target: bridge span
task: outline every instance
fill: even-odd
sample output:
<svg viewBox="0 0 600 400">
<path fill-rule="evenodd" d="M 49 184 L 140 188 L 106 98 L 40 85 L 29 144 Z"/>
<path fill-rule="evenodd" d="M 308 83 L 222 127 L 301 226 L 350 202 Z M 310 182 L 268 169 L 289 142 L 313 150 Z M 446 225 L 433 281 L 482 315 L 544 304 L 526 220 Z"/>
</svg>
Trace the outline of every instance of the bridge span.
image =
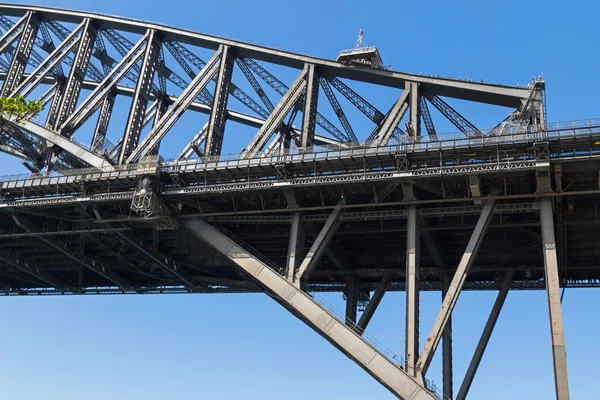
<svg viewBox="0 0 600 400">
<path fill-rule="evenodd" d="M 600 252 L 594 238 L 600 235 L 597 199 L 600 192 L 600 119 L 549 123 L 545 111 L 545 81 L 536 78 L 525 88 L 404 73 L 366 66 L 350 65 L 141 21 L 90 13 L 29 6 L 0 5 L 0 95 L 44 100 L 46 107 L 40 115 L 22 120 L 2 118 L 0 150 L 21 160 L 30 173 L 0 177 L 0 293 L 8 296 L 51 295 L 261 292 L 271 297 L 359 365 L 400 399 L 465 399 L 509 290 L 543 290 L 547 292 L 557 400 L 569 399 L 566 356 L 560 299 L 560 288 L 600 286 L 600 269 L 594 263 Z M 462 290 L 498 290 L 498 296 L 460 389 L 452 388 L 451 314 Z M 393 355 L 364 332 L 387 290 L 406 292 L 406 343 L 404 356 Z M 504 109 L 505 119 L 482 130 L 457 111 L 456 99 Z M 433 327 L 419 325 L 419 291 L 442 291 L 442 302 Z M 354 81 L 389 90 L 395 98 L 390 109 L 382 111 L 352 88 Z M 241 123 L 254 134 L 239 154 L 227 155 L 223 148 Z M 441 342 L 444 380 L 441 390 L 425 376 Z M 345 314 L 339 316 L 323 302 L 319 292 L 341 292 L 346 302 Z M 175 134 L 189 141 L 174 160 L 165 160 L 160 154 Z M 435 128 L 447 122 L 457 133 L 443 134 Z M 419 344 L 419 329 L 430 331 L 426 343 Z M 202 118 L 202 123 L 181 123 L 187 118 Z"/>
</svg>

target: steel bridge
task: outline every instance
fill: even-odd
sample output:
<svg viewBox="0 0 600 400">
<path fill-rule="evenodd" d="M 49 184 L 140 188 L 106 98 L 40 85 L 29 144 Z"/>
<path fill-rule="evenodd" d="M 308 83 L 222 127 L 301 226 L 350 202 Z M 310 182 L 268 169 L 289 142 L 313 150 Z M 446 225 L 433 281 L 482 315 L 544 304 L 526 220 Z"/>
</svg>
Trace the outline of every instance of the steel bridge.
<svg viewBox="0 0 600 400">
<path fill-rule="evenodd" d="M 600 286 L 600 270 L 593 259 L 600 256 L 597 197 L 600 192 L 600 119 L 549 124 L 545 115 L 545 81 L 536 78 L 525 88 L 420 75 L 346 64 L 146 22 L 96 14 L 29 6 L 0 5 L 0 95 L 44 100 L 45 110 L 38 116 L 21 120 L 1 118 L 0 151 L 21 159 L 29 174 L 0 177 L 0 294 L 28 295 L 264 292 L 334 345 L 400 399 L 465 399 L 509 290 L 543 290 L 547 292 L 557 400 L 569 399 L 560 288 Z M 462 290 L 495 290 L 499 293 L 461 387 L 453 391 L 451 315 Z M 406 343 L 404 356 L 395 356 L 370 339 L 366 329 L 386 291 L 406 291 Z M 439 289 L 443 302 L 425 344 L 419 343 L 419 314 L 419 292 Z M 505 119 L 482 130 L 457 111 L 460 100 L 505 109 Z M 351 87 L 356 84 L 392 92 L 395 99 L 390 109 L 380 110 Z M 224 155 L 224 139 L 235 135 L 241 124 L 255 132 L 239 155 Z M 441 342 L 443 363 L 443 389 L 438 389 L 425 375 Z M 346 302 L 345 315 L 337 315 L 322 300 L 318 292 L 341 292 Z M 176 159 L 165 161 L 160 153 L 175 135 L 189 140 Z M 457 133 L 443 134 L 435 128 L 449 122 Z M 189 115 L 204 122 L 174 126 Z"/>
</svg>

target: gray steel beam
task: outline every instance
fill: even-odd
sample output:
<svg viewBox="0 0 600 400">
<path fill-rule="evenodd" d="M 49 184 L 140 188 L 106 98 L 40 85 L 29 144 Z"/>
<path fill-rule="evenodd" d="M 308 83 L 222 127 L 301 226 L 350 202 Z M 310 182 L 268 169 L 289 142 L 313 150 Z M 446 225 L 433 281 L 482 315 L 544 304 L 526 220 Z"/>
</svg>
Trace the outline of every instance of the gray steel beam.
<svg viewBox="0 0 600 400">
<path fill-rule="evenodd" d="M 381 280 L 378 284 L 365 310 L 362 314 L 354 329 L 357 332 L 361 334 L 365 331 L 368 325 L 380 303 L 382 301 L 383 297 L 391 283 L 393 276 L 392 272 L 388 272 L 384 274 Z M 406 375 L 412 376 L 407 370 Z"/>
<path fill-rule="evenodd" d="M 420 100 L 421 96 L 420 89 L 420 85 L 415 82 L 411 82 L 409 87 L 410 89 L 410 96 L 409 100 L 410 112 L 410 116 L 408 125 L 410 128 L 410 135 L 414 140 L 418 140 L 421 135 L 421 120 L 420 122 L 421 114 L 421 104 Z"/>
<path fill-rule="evenodd" d="M 30 267 L 28 262 L 24 260 L 24 265 L 19 264 L 19 261 L 13 261 L 9 259 L 4 256 L 0 256 L 0 260 L 13 267 L 30 275 L 51 286 L 58 290 L 65 290 L 70 288 L 72 286 L 65 282 L 44 271 L 40 271 L 36 268 Z"/>
<path fill-rule="evenodd" d="M 515 108 L 520 106 L 521 99 L 528 99 L 531 89 L 461 80 L 457 80 L 367 68 L 349 68 L 342 64 L 332 61 L 269 48 L 252 44 L 230 40 L 147 22 L 134 21 L 123 18 L 76 11 L 60 10 L 51 8 L 34 6 L 0 5 L 0 14 L 7 15 L 21 16 L 30 11 L 39 11 L 49 19 L 78 24 L 84 18 L 97 19 L 100 25 L 109 29 L 117 29 L 134 33 L 143 34 L 149 29 L 159 30 L 164 36 L 183 43 L 215 50 L 221 45 L 227 45 L 238 48 L 240 56 L 254 58 L 263 61 L 300 69 L 307 63 L 312 63 L 318 66 L 323 74 L 403 89 L 406 81 L 422 83 L 424 91 L 446 97 L 454 97 L 472 101 L 481 102 Z"/>
<path fill-rule="evenodd" d="M 250 70 L 244 59 L 236 58 L 235 61 L 238 66 L 254 90 L 260 98 L 269 113 L 270 113 L 274 110 L 274 106 Z"/>
<path fill-rule="evenodd" d="M 105 98 L 102 103 L 99 117 L 97 121 L 92 139 L 92 150 L 98 150 L 102 148 L 105 140 L 113 109 L 116 98 L 116 96 L 114 93 L 110 92 Z"/>
<path fill-rule="evenodd" d="M 81 36 L 78 41 L 78 46 L 73 63 L 65 84 L 65 93 L 61 99 L 61 103 L 59 107 L 58 119 L 54 122 L 53 130 L 58 130 L 62 124 L 74 111 L 78 101 L 85 75 L 89 65 L 93 47 L 98 33 L 96 28 L 92 23 L 90 19 L 85 19 L 82 24 Z"/>
<path fill-rule="evenodd" d="M 349 122 L 330 85 L 326 78 L 320 77 L 319 79 L 320 85 L 325 93 L 341 124 L 348 138 L 348 141 L 359 142 Z"/>
<path fill-rule="evenodd" d="M 407 231 L 406 254 L 406 270 L 405 274 L 406 280 L 406 344 L 405 348 L 406 368 L 407 373 L 413 377 L 417 377 L 416 363 L 419 355 L 419 300 L 420 278 L 420 267 L 419 262 L 420 250 L 418 222 L 416 205 L 408 206 Z"/>
<path fill-rule="evenodd" d="M 9 96 L 20 83 L 21 82 L 32 51 L 39 27 L 39 21 L 37 20 L 36 13 L 32 11 L 28 11 L 25 20 L 23 23 L 23 27 L 20 33 L 19 41 L 13 54 L 13 58 L 5 80 L 0 91 L 0 96 Z"/>
<path fill-rule="evenodd" d="M 188 159 L 195 153 L 200 157 L 204 156 L 204 152 L 201 147 L 202 143 L 206 141 L 206 133 L 208 128 L 208 124 L 205 124 L 201 129 L 192 139 L 186 146 L 178 156 L 175 160 L 181 160 Z"/>
<path fill-rule="evenodd" d="M 284 97 L 289 90 L 288 87 L 257 63 L 254 60 L 246 58 L 244 61 L 246 65 L 251 69 L 262 79 L 277 92 Z M 316 110 L 315 123 L 320 126 L 331 135 L 341 141 L 347 141 L 345 135 L 336 127 Z M 294 119 L 295 118 L 290 118 L 287 125 L 290 126 Z M 298 109 L 296 107 L 295 110 L 291 115 L 295 115 Z M 305 70 L 310 63 L 304 65 Z"/>
<path fill-rule="evenodd" d="M 156 100 L 156 108 L 153 113 L 152 124 L 152 128 L 157 125 L 161 118 L 168 112 L 169 104 L 169 97 L 161 94 L 159 99 Z M 160 142 L 157 142 L 147 154 L 154 155 L 159 155 Z"/>
<path fill-rule="evenodd" d="M 116 284 L 122 289 L 128 289 L 132 287 L 131 283 L 124 278 L 120 276 L 114 271 L 108 270 L 103 267 L 97 267 L 94 262 L 90 262 L 73 254 L 63 246 L 58 243 L 52 238 L 47 236 L 40 235 L 36 238 L 70 258 L 77 263 L 93 271 L 107 280 Z M 20 215 L 13 214 L 13 219 L 17 225 L 26 231 L 31 233 L 40 232 L 41 230 L 34 222 Z"/>
<path fill-rule="evenodd" d="M 371 141 L 375 147 L 383 146 L 387 145 L 392 137 L 394 131 L 402 119 L 408 108 L 408 102 L 410 90 L 404 90 L 402 94 L 385 117 L 379 129 L 376 129 L 376 133 L 375 137 L 371 139 Z"/>
<path fill-rule="evenodd" d="M 171 266 L 165 261 L 161 260 L 156 256 L 146 249 L 136 243 L 130 236 L 125 233 L 121 232 L 117 232 L 115 233 L 127 243 L 152 261 L 158 266 L 166 272 L 182 281 L 184 286 L 190 291 L 194 286 L 193 282 L 191 277 L 190 277 L 182 271 L 178 271 L 176 266 Z M 96 214 L 98 217 L 99 215 L 97 212 Z"/>
<path fill-rule="evenodd" d="M 26 160 L 29 159 L 28 156 L 21 152 L 20 150 L 13 147 L 9 145 L 4 144 L 0 144 L 0 152 L 19 158 Z"/>
<path fill-rule="evenodd" d="M 294 315 L 300 319 L 353 360 L 381 383 L 397 397 L 401 399 L 437 400 L 434 395 L 408 375 L 401 369 L 344 324 L 329 313 L 316 301 L 282 276 L 270 268 L 264 263 L 253 256 L 245 249 L 219 231 L 202 220 L 186 220 L 182 223 L 197 237 L 209 245 L 249 277 L 255 283 L 269 292 L 272 297 Z"/>
<path fill-rule="evenodd" d="M 509 290 L 513 272 L 512 270 L 508 270 L 506 274 L 497 297 L 487 321 L 471 361 L 456 398 L 456 400 L 465 400 L 486 348 L 506 298 Z"/>
<path fill-rule="evenodd" d="M 301 285 L 302 281 L 306 281 L 321 259 L 325 250 L 334 236 L 341 222 L 340 219 L 343 210 L 340 206 L 346 203 L 344 198 L 343 198 L 338 201 L 337 206 L 329 216 L 310 249 L 304 258 L 297 271 L 294 278 L 294 283 L 297 285 Z"/>
<path fill-rule="evenodd" d="M 435 128 L 425 97 L 421 95 L 419 98 L 421 115 L 423 119 L 429 138 L 430 143 L 438 140 L 437 135 Z"/>
<path fill-rule="evenodd" d="M 27 11 L 18 22 L 9 27 L 0 39 L 0 54 L 4 54 L 21 35 L 23 32 L 22 25 L 27 22 L 30 15 Z"/>
<path fill-rule="evenodd" d="M 347 279 L 346 288 L 346 302 L 345 321 L 346 325 L 353 329 L 357 322 L 357 310 L 358 304 L 355 291 L 355 278 L 351 277 Z"/>
<path fill-rule="evenodd" d="M 304 103 L 302 125 L 302 130 L 299 147 L 304 147 L 311 146 L 314 138 L 319 88 L 319 83 L 318 74 L 313 64 L 308 64 L 308 69 L 306 77 L 306 93 L 304 97 Z"/>
<path fill-rule="evenodd" d="M 445 328 L 460 294 L 468 273 L 470 267 L 474 261 L 478 249 L 481 243 L 490 221 L 495 201 L 494 196 L 498 193 L 494 189 L 490 194 L 491 198 L 487 200 L 483 208 L 480 216 L 455 273 L 443 302 L 442 306 L 435 321 L 418 361 L 417 367 L 425 377 L 431 361 L 443 334 Z"/>
<path fill-rule="evenodd" d="M 31 134 L 54 144 L 71 154 L 77 158 L 92 166 L 105 171 L 113 170 L 112 166 L 108 161 L 84 148 L 65 137 L 27 120 L 23 120 L 18 122 L 7 121 L 8 124 L 16 128 L 19 128 Z"/>
<path fill-rule="evenodd" d="M 289 242 L 288 249 L 286 269 L 286 276 L 289 281 L 293 282 L 295 274 L 299 267 L 304 256 L 304 231 L 301 219 L 301 213 L 297 212 L 291 213 L 291 221 Z"/>
<path fill-rule="evenodd" d="M 24 79 L 20 83 L 11 94 L 12 97 L 19 95 L 26 97 L 38 86 L 47 75 L 54 71 L 54 70 L 70 52 L 74 50 L 82 38 L 78 36 L 86 23 L 82 23 L 49 54 L 39 66 Z"/>
<path fill-rule="evenodd" d="M 63 124 L 61 128 L 61 133 L 69 135 L 73 133 L 94 113 L 104 100 L 117 86 L 119 82 L 139 60 L 144 53 L 141 50 L 147 42 L 150 34 L 148 32 L 122 59 L 104 79 L 103 81 L 97 84 L 92 92 L 83 102 L 78 108 Z M 131 90 L 129 96 L 135 96 L 135 90 Z M 56 95 L 54 101 L 56 103 Z"/>
<path fill-rule="evenodd" d="M 226 120 L 228 98 L 233 70 L 233 57 L 231 48 L 224 46 L 221 51 L 220 59 L 214 98 L 212 105 L 212 111 L 209 118 L 205 150 L 205 154 L 211 156 L 216 155 L 220 155 L 224 136 Z"/>
<path fill-rule="evenodd" d="M 222 49 L 214 54 L 204 68 L 197 75 L 179 97 L 178 96 L 170 108 L 154 126 L 142 142 L 129 156 L 124 162 L 131 163 L 137 159 L 143 157 L 149 153 L 162 139 L 179 119 L 183 113 L 208 83 L 216 72 L 219 65 L 218 62 L 222 54 Z"/>
<path fill-rule="evenodd" d="M 453 352 L 452 333 L 452 317 L 450 316 L 443 333 L 442 342 L 442 364 L 443 386 L 443 393 L 446 398 L 453 399 L 453 357 L 452 350 Z M 442 278 L 442 301 L 443 301 L 448 291 L 450 284 L 450 278 L 445 274 Z"/>
<path fill-rule="evenodd" d="M 155 30 L 148 31 L 148 37 L 140 70 L 137 83 L 123 137 L 123 143 L 121 147 L 118 159 L 118 164 L 123 164 L 129 157 L 138 145 L 145 113 L 152 88 L 155 72 L 158 66 L 158 61 L 160 53 L 161 45 Z"/>
<path fill-rule="evenodd" d="M 427 96 L 427 99 L 454 125 L 463 133 L 468 137 L 481 136 L 481 131 L 478 129 L 464 117 L 445 102 L 438 96 Z"/>
<path fill-rule="evenodd" d="M 282 124 L 285 117 L 304 92 L 307 84 L 306 77 L 308 73 L 308 65 L 297 78 L 285 95 L 282 98 L 278 104 L 249 144 L 245 150 L 240 156 L 240 158 L 252 158 L 259 154 L 270 139 L 272 135 L 279 127 Z"/>
<path fill-rule="evenodd" d="M 564 334 L 560 294 L 560 283 L 558 271 L 558 261 L 556 249 L 552 203 L 552 198 L 543 196 L 540 200 L 540 214 L 542 237 L 544 248 L 543 252 L 544 258 L 544 266 L 546 289 L 548 300 L 553 357 L 556 395 L 557 400 L 566 400 L 570 399 L 568 379 L 565 341 Z"/>
</svg>

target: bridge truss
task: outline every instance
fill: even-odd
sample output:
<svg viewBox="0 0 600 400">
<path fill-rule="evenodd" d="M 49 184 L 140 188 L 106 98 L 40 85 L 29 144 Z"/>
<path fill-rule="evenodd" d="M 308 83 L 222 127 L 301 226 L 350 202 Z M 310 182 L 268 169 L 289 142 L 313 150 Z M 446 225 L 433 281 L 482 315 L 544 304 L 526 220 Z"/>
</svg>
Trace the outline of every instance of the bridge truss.
<svg viewBox="0 0 600 400">
<path fill-rule="evenodd" d="M 0 5 L 1 95 L 43 99 L 47 105 L 42 115 L 22 121 L 4 120 L 0 137 L 0 151 L 20 158 L 32 174 L 11 176 L 0 179 L 0 291 L 7 295 L 138 293 L 218 293 L 265 292 L 351 358 L 400 399 L 465 398 L 509 289 L 546 290 L 549 302 L 557 398 L 569 399 L 559 288 L 599 286 L 600 270 L 595 267 L 596 246 L 600 121 L 590 120 L 559 124 L 546 123 L 544 81 L 536 80 L 524 88 L 411 74 L 353 66 L 150 23 L 102 15 L 37 7 Z M 452 396 L 451 314 L 462 290 L 496 290 L 500 292 L 458 395 Z M 395 356 L 373 343 L 365 331 L 386 291 L 403 290 L 407 295 L 405 356 Z M 506 119 L 487 130 L 478 128 L 450 104 L 458 100 L 505 108 Z M 442 290 L 442 306 L 423 350 L 419 348 L 419 291 Z M 382 111 L 351 88 L 357 82 L 390 90 L 394 96 L 389 109 Z M 439 343 L 443 342 L 444 384 L 440 392 L 424 377 Z M 241 124 L 254 131 L 239 156 L 226 156 L 222 150 Z M 319 292 L 342 292 L 347 304 L 345 315 L 337 316 L 320 299 Z M 189 140 L 175 160 L 165 161 L 160 155 L 173 136 Z M 459 132 L 447 135 L 435 129 L 441 117 Z M 354 115 L 367 119 L 357 125 Z M 196 122 L 181 125 L 187 117 Z"/>
</svg>

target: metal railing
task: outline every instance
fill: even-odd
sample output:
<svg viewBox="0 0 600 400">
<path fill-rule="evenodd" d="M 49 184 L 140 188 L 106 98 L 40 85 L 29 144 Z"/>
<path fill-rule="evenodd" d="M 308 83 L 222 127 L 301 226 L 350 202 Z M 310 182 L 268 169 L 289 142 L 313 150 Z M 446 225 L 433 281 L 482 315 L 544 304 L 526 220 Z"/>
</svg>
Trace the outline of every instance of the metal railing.
<svg viewBox="0 0 600 400">
<path fill-rule="evenodd" d="M 346 157 L 360 157 L 379 154 L 408 153 L 418 151 L 437 151 L 458 148 L 473 148 L 485 146 L 550 140 L 555 139 L 562 140 L 572 138 L 582 138 L 588 136 L 600 135 L 600 119 L 589 119 L 585 120 L 551 123 L 543 130 L 535 130 L 528 126 L 528 131 L 523 131 L 522 127 L 516 127 L 505 131 L 500 135 L 489 136 L 485 134 L 477 138 L 461 133 L 438 134 L 438 141 L 431 141 L 428 136 L 423 136 L 418 141 L 398 143 L 379 147 L 372 147 L 364 143 L 346 143 L 338 145 L 326 145 L 291 149 L 283 154 L 274 156 L 260 156 L 248 159 L 240 159 L 240 154 L 228 154 L 176 161 L 164 161 L 159 155 L 155 165 L 165 173 L 191 171 L 204 168 L 211 163 L 211 168 L 218 167 L 250 167 L 302 161 L 316 161 Z M 21 174 L 0 176 L 0 182 L 44 178 L 54 178 L 50 184 L 61 183 L 58 179 L 68 176 L 86 174 L 99 174 L 97 168 L 54 170 L 49 174 Z M 146 158 L 136 164 L 113 165 L 113 172 L 102 172 L 102 176 L 113 176 L 126 172 L 133 172 L 141 168 L 149 168 L 151 160 Z M 101 149 L 107 149 L 112 147 L 107 139 Z M 76 144 L 89 149 L 89 146 L 72 139 Z M 527 157 L 524 152 L 521 157 Z M 493 130 L 482 131 L 489 133 Z"/>
<path fill-rule="evenodd" d="M 571 137 L 600 134 L 600 119 L 590 119 L 586 120 L 562 122 L 548 124 L 545 129 L 536 129 L 519 126 L 508 128 L 499 135 L 486 135 L 495 130 L 491 129 L 480 131 L 484 134 L 477 138 L 467 133 L 457 132 L 437 135 L 437 140 L 433 141 L 427 136 L 420 137 L 419 140 L 410 140 L 406 138 L 400 143 L 377 147 L 372 147 L 367 143 L 347 143 L 331 145 L 321 145 L 309 147 L 288 149 L 283 154 L 272 156 L 259 156 L 246 159 L 240 157 L 242 153 L 210 156 L 186 160 L 175 160 L 165 161 L 165 169 L 175 171 L 180 167 L 192 164 L 222 164 L 226 166 L 240 165 L 251 166 L 266 164 L 330 158 L 344 156 L 360 156 L 372 154 L 396 152 L 401 153 L 407 153 L 421 151 L 476 147 L 545 140 L 555 138 L 561 139 Z"/>
</svg>

